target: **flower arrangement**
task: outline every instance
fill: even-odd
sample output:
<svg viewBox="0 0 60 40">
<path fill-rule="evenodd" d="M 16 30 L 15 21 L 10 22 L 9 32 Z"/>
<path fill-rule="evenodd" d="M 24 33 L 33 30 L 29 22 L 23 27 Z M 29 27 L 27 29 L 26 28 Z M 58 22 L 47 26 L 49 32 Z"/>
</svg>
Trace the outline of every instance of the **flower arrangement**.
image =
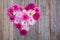
<svg viewBox="0 0 60 40">
<path fill-rule="evenodd" d="M 9 17 L 10 21 L 12 21 L 14 23 L 14 27 L 18 30 L 19 30 L 20 34 L 22 35 L 26 35 L 29 30 L 30 26 L 33 26 L 39 18 L 40 16 L 40 8 L 38 7 L 33 3 L 30 3 L 24 7 L 22 7 L 16 4 L 13 5 L 7 9 L 7 13 Z"/>
</svg>

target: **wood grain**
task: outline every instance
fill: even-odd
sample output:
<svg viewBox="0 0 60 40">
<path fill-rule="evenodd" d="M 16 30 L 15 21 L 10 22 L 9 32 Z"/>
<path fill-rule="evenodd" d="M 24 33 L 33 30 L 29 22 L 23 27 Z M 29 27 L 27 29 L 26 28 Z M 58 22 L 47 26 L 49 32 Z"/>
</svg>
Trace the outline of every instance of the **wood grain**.
<svg viewBox="0 0 60 40">
<path fill-rule="evenodd" d="M 4 26 L 3 21 L 3 0 L 0 0 L 0 40 L 3 40 L 3 30 Z"/>
<path fill-rule="evenodd" d="M 60 17 L 59 19 L 60 15 L 60 0 L 0 0 L 0 40 L 60 40 Z M 39 7 L 40 7 L 41 11 L 41 17 L 40 18 L 35 25 L 31 27 L 27 35 L 26 36 L 22 36 L 20 35 L 18 30 L 17 30 L 12 26 L 14 26 L 12 21 L 11 23 L 9 20 L 9 18 L 6 13 L 6 9 L 13 4 L 19 4 L 21 6 L 25 6 L 29 3 L 31 2 L 34 3 Z"/>
</svg>

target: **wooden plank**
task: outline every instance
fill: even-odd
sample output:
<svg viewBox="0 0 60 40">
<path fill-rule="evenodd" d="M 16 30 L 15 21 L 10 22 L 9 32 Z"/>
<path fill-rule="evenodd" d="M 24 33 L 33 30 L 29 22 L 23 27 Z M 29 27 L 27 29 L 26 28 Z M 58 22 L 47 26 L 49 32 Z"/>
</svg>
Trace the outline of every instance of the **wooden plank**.
<svg viewBox="0 0 60 40">
<path fill-rule="evenodd" d="M 35 26 L 35 31 L 36 35 L 34 36 L 36 36 L 36 40 L 39 40 L 39 29 L 40 25 L 39 27 L 40 23 L 39 25 L 40 21 L 41 20 L 38 20 Z M 35 0 L 35 3 L 38 8 L 40 4 L 39 5 L 39 0 Z"/>
<path fill-rule="evenodd" d="M 39 28 L 40 32 L 39 30 L 40 34 L 39 33 L 40 40 L 50 40 L 50 36 L 49 23 L 49 12 L 50 10 L 48 4 L 50 3 L 47 3 L 47 0 L 40 0 L 39 5 L 40 3 L 41 10 L 41 14 L 40 25 L 39 24 L 40 27 Z"/>
<path fill-rule="evenodd" d="M 50 40 L 57 40 L 56 36 L 58 31 L 58 27 L 55 26 L 57 26 L 56 13 L 56 0 L 53 0 L 49 1 L 50 5 L 48 3 L 50 11 L 49 14 L 49 23 L 50 35 Z"/>
<path fill-rule="evenodd" d="M 3 0 L 3 13 L 4 13 L 3 15 L 4 19 L 3 17 L 4 25 L 4 40 L 9 40 L 9 26 L 10 28 L 8 18 L 6 13 L 7 5 L 7 0 Z"/>
<path fill-rule="evenodd" d="M 6 0 L 2 1 L 4 2 L 3 6 L 4 5 L 3 9 L 4 7 L 3 11 L 4 9 L 4 13 L 3 17 L 4 15 L 4 21 L 3 19 L 4 23 L 4 40 L 13 40 L 13 23 L 11 23 L 7 14 L 6 10 L 11 4 L 12 6 L 12 1 L 10 0 Z"/>
<path fill-rule="evenodd" d="M 56 15 L 54 23 L 55 21 L 55 38 L 56 36 L 57 40 L 60 40 L 60 0 L 56 0 L 56 6 L 55 4 L 56 8 Z"/>
<path fill-rule="evenodd" d="M 4 28 L 3 19 L 3 0 L 0 0 L 0 40 L 3 40 L 3 26 Z"/>
<path fill-rule="evenodd" d="M 9 21 L 9 36 L 9 40 L 14 40 L 13 37 L 14 37 L 13 34 L 14 32 L 13 31 L 14 29 L 13 22 Z M 7 0 L 7 4 L 8 2 L 7 7 L 7 8 L 12 5 L 13 5 L 13 0 Z M 9 20 L 9 18 L 7 19 Z"/>
</svg>

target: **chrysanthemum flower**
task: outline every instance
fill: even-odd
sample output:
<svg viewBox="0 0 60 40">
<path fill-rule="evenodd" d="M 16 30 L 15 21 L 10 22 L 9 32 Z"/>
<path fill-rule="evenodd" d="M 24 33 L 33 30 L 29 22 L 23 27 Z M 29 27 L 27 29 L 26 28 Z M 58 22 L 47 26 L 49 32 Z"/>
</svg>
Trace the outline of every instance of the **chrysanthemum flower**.
<svg viewBox="0 0 60 40">
<path fill-rule="evenodd" d="M 25 8 L 26 10 L 33 9 L 37 6 L 36 5 L 32 3 L 28 4 Z"/>
<path fill-rule="evenodd" d="M 19 30 L 21 35 L 23 36 L 27 35 L 27 32 L 29 31 L 23 30 Z"/>
<path fill-rule="evenodd" d="M 26 14 L 22 15 L 22 17 L 23 20 L 28 20 L 29 18 L 30 17 Z"/>
<path fill-rule="evenodd" d="M 15 11 L 18 10 L 19 10 L 19 5 L 15 4 L 11 7 L 13 7 Z"/>
<path fill-rule="evenodd" d="M 7 14 L 8 14 L 11 21 L 13 21 L 15 17 L 15 15 L 13 15 L 14 9 L 15 8 L 11 7 L 9 9 L 8 7 Z"/>
<path fill-rule="evenodd" d="M 21 18 L 23 14 L 24 13 L 20 11 L 16 11 L 16 17 Z"/>
<path fill-rule="evenodd" d="M 28 10 L 27 13 L 28 16 L 30 17 L 34 16 L 32 15 L 36 13 L 35 11 L 36 10 Z"/>
<path fill-rule="evenodd" d="M 21 24 L 24 26 L 28 25 L 27 24 L 27 22 L 22 20 Z"/>
<path fill-rule="evenodd" d="M 7 9 L 7 14 L 10 15 L 8 16 L 13 15 L 14 9 L 15 8 L 11 7 Z"/>
<path fill-rule="evenodd" d="M 16 24 L 20 23 L 20 19 L 16 18 L 14 21 L 15 25 Z"/>
<path fill-rule="evenodd" d="M 19 30 L 21 30 L 22 26 L 19 22 L 18 24 L 14 24 L 15 28 Z"/>
<path fill-rule="evenodd" d="M 33 26 L 36 22 L 37 21 L 32 18 L 31 17 L 28 21 L 29 24 Z"/>
<path fill-rule="evenodd" d="M 9 16 L 10 21 L 14 21 L 15 17 L 16 16 L 10 15 L 12 16 Z"/>
<path fill-rule="evenodd" d="M 35 13 L 33 16 L 34 19 L 37 20 L 39 19 L 40 15 L 39 13 Z"/>
<path fill-rule="evenodd" d="M 29 27 L 30 29 L 29 25 L 29 24 L 25 26 L 23 26 L 21 30 L 24 30 L 29 31 Z"/>
<path fill-rule="evenodd" d="M 34 9 L 38 14 L 40 12 L 40 8 L 36 7 Z"/>
</svg>

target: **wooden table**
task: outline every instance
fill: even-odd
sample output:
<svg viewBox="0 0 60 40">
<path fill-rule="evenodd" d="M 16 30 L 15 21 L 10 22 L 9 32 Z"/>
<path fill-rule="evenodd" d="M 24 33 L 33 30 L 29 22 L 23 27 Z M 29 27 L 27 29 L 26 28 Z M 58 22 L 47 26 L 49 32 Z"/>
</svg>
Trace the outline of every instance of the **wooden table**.
<svg viewBox="0 0 60 40">
<path fill-rule="evenodd" d="M 0 0 L 0 40 L 60 40 L 60 0 Z M 41 16 L 39 20 L 37 22 L 35 26 L 34 24 L 34 26 L 30 28 L 30 30 L 26 36 L 24 36 L 24 37 L 19 34 L 18 30 L 17 30 L 13 27 L 13 23 L 9 21 L 9 18 L 6 13 L 6 9 L 10 6 L 15 3 L 19 4 L 20 6 L 24 6 L 28 4 L 29 3 L 32 2 L 36 4 L 37 6 L 41 8 Z"/>
</svg>

